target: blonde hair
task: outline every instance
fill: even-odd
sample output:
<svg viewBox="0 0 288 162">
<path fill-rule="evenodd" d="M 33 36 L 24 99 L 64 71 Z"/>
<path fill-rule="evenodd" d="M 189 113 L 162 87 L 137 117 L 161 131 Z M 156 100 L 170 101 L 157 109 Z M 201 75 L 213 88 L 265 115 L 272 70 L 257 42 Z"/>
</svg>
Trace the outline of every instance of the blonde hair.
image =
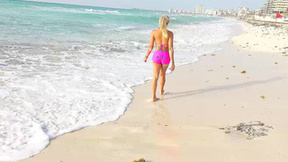
<svg viewBox="0 0 288 162">
<path fill-rule="evenodd" d="M 168 38 L 168 34 L 167 27 L 170 20 L 168 16 L 166 15 L 162 15 L 159 20 L 159 25 L 160 29 L 162 32 L 165 38 Z"/>
</svg>

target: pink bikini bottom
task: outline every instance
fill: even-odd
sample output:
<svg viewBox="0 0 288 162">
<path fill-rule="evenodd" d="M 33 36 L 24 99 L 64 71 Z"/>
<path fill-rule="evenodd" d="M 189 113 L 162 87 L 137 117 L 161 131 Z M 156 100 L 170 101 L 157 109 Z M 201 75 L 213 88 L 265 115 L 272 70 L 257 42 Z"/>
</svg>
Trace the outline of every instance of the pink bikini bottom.
<svg viewBox="0 0 288 162">
<path fill-rule="evenodd" d="M 153 61 L 156 63 L 166 65 L 170 63 L 170 57 L 168 52 L 162 51 L 155 51 L 153 55 L 152 60 Z"/>
</svg>

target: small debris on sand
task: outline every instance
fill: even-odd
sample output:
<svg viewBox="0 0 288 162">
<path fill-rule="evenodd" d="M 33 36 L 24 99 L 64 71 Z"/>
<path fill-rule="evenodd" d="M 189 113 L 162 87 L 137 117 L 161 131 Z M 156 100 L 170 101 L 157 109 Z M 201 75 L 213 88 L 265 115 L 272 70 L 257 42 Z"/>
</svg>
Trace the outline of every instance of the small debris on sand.
<svg viewBox="0 0 288 162">
<path fill-rule="evenodd" d="M 226 134 L 230 134 L 231 132 L 232 131 L 225 130 L 224 133 Z"/>
<path fill-rule="evenodd" d="M 246 72 L 247 71 L 242 71 L 241 74 L 245 74 Z"/>
<path fill-rule="evenodd" d="M 216 56 L 216 54 L 211 54 L 211 56 Z"/>
<path fill-rule="evenodd" d="M 135 162 L 144 162 L 146 161 L 142 158 L 142 159 L 132 161 Z"/>
<path fill-rule="evenodd" d="M 232 126 L 223 128 L 219 128 L 220 130 L 224 130 L 224 133 L 227 134 L 231 133 L 232 131 L 236 131 L 241 132 L 247 135 L 247 139 L 251 140 L 257 137 L 267 136 L 269 131 L 269 129 L 273 129 L 273 127 L 268 125 L 266 125 L 260 121 L 253 121 L 251 122 L 245 123 L 241 123 L 235 126 Z"/>
<path fill-rule="evenodd" d="M 234 66 L 231 67 L 236 68 L 235 64 Z"/>
<path fill-rule="evenodd" d="M 278 62 L 273 63 L 276 64 L 278 64 Z"/>
<path fill-rule="evenodd" d="M 261 99 L 263 99 L 267 98 L 263 95 L 259 97 L 263 98 Z"/>
</svg>

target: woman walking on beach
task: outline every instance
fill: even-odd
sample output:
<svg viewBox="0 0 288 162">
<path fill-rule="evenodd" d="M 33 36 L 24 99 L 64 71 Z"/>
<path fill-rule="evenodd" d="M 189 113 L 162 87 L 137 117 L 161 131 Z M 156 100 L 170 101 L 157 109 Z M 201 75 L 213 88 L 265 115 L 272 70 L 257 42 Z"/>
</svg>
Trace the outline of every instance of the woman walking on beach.
<svg viewBox="0 0 288 162">
<path fill-rule="evenodd" d="M 156 94 L 157 84 L 159 76 L 160 74 L 160 85 L 161 95 L 163 95 L 164 91 L 165 79 L 166 75 L 166 71 L 169 65 L 169 64 L 171 60 L 171 71 L 174 71 L 175 67 L 174 62 L 173 39 L 173 34 L 172 32 L 167 30 L 167 26 L 168 26 L 170 20 L 168 16 L 164 15 L 160 17 L 159 22 L 159 28 L 157 29 L 152 31 L 151 35 L 150 42 L 147 53 L 144 58 L 144 62 L 146 62 L 149 56 L 152 51 L 154 46 L 154 41 L 156 44 L 156 50 L 153 55 L 152 59 L 153 69 L 152 91 L 152 102 L 156 101 L 157 99 Z"/>
</svg>

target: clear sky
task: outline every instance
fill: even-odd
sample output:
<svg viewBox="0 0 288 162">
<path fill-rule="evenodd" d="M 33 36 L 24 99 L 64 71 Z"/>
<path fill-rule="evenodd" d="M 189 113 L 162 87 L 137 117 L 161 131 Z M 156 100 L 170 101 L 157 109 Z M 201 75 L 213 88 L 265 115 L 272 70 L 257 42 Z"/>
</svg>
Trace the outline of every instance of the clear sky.
<svg viewBox="0 0 288 162">
<path fill-rule="evenodd" d="M 259 9 L 267 0 L 31 0 L 29 1 L 50 2 L 57 3 L 74 4 L 94 6 L 104 7 L 121 8 L 133 8 L 148 9 L 167 10 L 171 8 L 172 9 L 178 9 L 189 10 L 194 11 L 195 5 L 204 5 L 206 9 L 207 8 L 233 9 L 246 6 L 251 10 Z"/>
</svg>

